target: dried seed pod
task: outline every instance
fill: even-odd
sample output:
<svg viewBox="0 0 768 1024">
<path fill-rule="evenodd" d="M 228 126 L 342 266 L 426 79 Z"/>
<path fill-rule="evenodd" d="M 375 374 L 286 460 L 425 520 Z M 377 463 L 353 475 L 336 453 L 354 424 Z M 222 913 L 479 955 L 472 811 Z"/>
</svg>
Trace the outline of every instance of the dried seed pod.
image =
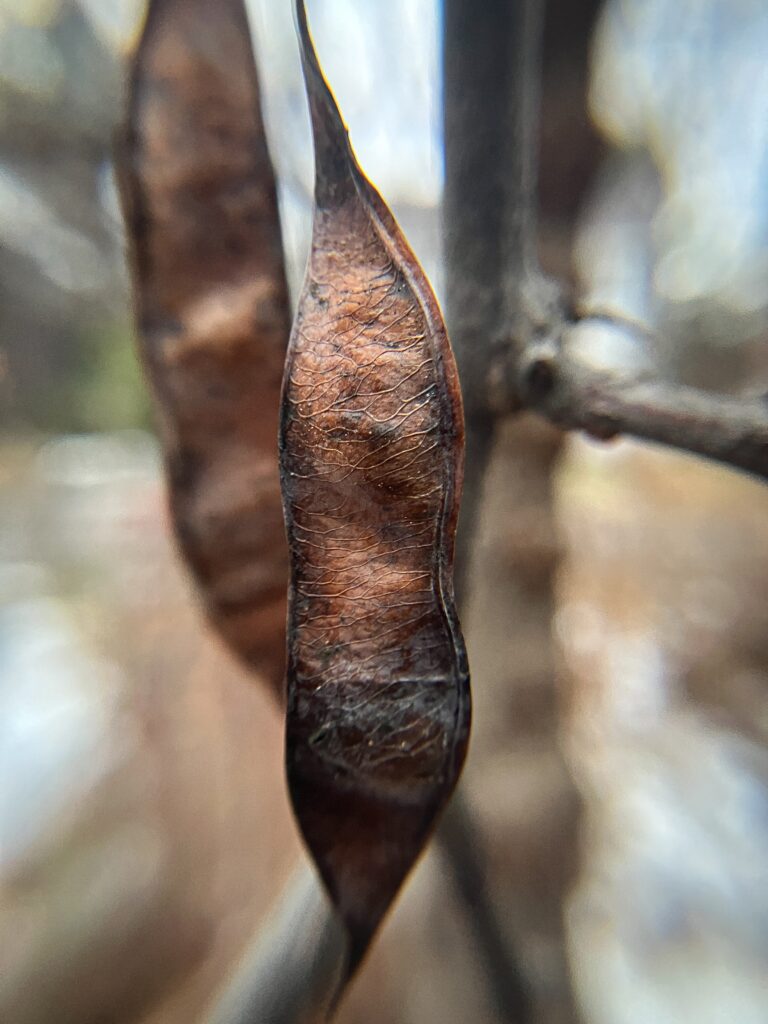
<svg viewBox="0 0 768 1024">
<path fill-rule="evenodd" d="M 143 361 L 152 385 L 169 479 L 173 521 L 180 546 L 200 588 L 210 618 L 234 650 L 282 695 L 285 657 L 285 612 L 288 559 L 281 513 L 276 441 L 280 390 L 290 319 L 274 181 L 259 106 L 259 89 L 243 0 L 152 0 L 132 68 L 127 130 L 119 155 L 121 184 L 132 256 L 135 299 Z"/>
<path fill-rule="evenodd" d="M 452 564 L 463 455 L 463 422 L 458 378 L 439 308 L 424 274 L 386 205 L 358 168 L 335 103 L 320 70 L 300 0 L 297 9 L 315 147 L 316 203 L 310 260 L 289 347 L 283 390 L 280 443 L 283 496 L 291 559 L 288 640 L 287 768 L 294 809 L 308 845 L 350 934 L 349 977 L 366 951 L 369 940 L 428 838 L 460 772 L 467 744 L 470 706 L 466 657 L 453 599 Z"/>
</svg>

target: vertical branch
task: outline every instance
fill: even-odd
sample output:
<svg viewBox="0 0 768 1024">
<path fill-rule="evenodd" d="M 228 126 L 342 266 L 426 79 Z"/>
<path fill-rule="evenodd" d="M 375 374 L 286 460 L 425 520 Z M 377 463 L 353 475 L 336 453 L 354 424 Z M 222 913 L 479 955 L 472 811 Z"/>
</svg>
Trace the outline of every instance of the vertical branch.
<svg viewBox="0 0 768 1024">
<path fill-rule="evenodd" d="M 485 867 L 486 861 L 476 826 L 463 792 L 459 788 L 444 814 L 438 834 L 439 848 L 461 904 L 465 908 L 472 934 L 482 957 L 482 963 L 489 982 L 489 992 L 501 1020 L 514 1024 L 523 1024 L 531 1019 L 531 1003 L 521 969 L 510 949 L 490 891 Z"/>
<path fill-rule="evenodd" d="M 482 5 L 466 0 L 445 0 L 443 36 L 445 183 L 443 206 L 446 273 L 446 308 L 449 331 L 462 383 L 467 434 L 465 483 L 456 557 L 456 587 L 461 602 L 465 597 L 472 539 L 472 525 L 477 519 L 484 474 L 494 438 L 494 414 L 488 399 L 489 374 L 495 351 L 512 324 L 518 324 L 528 279 L 537 277 L 535 192 L 536 188 L 543 0 L 487 0 Z"/>
<path fill-rule="evenodd" d="M 538 278 L 536 248 L 536 196 L 541 47 L 544 6 L 542 0 L 487 0 L 482 5 L 466 0 L 445 0 L 443 35 L 445 181 L 443 213 L 446 271 L 446 307 L 448 327 L 462 382 L 466 427 L 465 481 L 456 552 L 456 586 L 460 607 L 467 611 L 471 562 L 485 477 L 496 434 L 495 414 L 487 397 L 491 366 L 500 341 L 511 325 L 520 323 L 528 281 Z M 518 1023 L 530 1019 L 530 1001 L 521 970 L 505 937 L 487 882 L 476 829 L 460 790 L 445 816 L 439 837 L 458 895 L 465 908 L 486 969 L 493 998 L 504 1018 Z"/>
<path fill-rule="evenodd" d="M 517 287 L 521 279 L 538 271 L 537 238 L 537 202 L 539 135 L 539 113 L 541 97 L 541 55 L 544 20 L 544 0 L 518 0 L 509 6 L 508 16 L 514 20 L 508 42 L 508 92 L 511 98 L 512 120 L 506 123 L 502 151 L 502 168 L 505 172 L 506 200 L 504 207 L 501 271 L 506 285 L 506 310 L 511 311 L 518 300 Z"/>
</svg>

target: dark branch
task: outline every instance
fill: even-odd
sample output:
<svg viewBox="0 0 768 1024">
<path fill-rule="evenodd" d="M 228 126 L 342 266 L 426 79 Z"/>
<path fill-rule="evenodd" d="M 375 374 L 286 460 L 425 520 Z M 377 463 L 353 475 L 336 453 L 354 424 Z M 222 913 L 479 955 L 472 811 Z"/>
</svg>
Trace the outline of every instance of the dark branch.
<svg viewBox="0 0 768 1024">
<path fill-rule="evenodd" d="M 486 866 L 487 860 L 478 830 L 467 803 L 460 788 L 454 796 L 444 815 L 439 832 L 439 848 L 456 891 L 464 906 L 472 909 L 467 918 L 476 947 L 483 959 L 483 965 L 492 981 L 490 992 L 501 1020 L 514 1024 L 523 1024 L 532 1017 L 531 999 L 519 965 L 511 954 L 508 941 L 500 924 L 488 882 Z"/>
<path fill-rule="evenodd" d="M 462 381 L 466 416 L 471 434 L 483 425 L 487 436 L 491 431 L 485 399 L 487 373 L 495 346 L 519 317 L 527 279 L 538 274 L 535 250 L 537 136 L 543 2 L 539 0 L 486 0 L 481 5 L 469 0 L 445 0 L 443 52 L 445 175 L 443 210 L 446 274 L 446 307 L 448 326 Z M 469 489 L 464 494 L 464 507 L 471 505 Z"/>
<path fill-rule="evenodd" d="M 445 182 L 442 213 L 446 278 L 446 318 L 463 390 L 466 437 L 465 478 L 455 557 L 455 586 L 460 609 L 467 607 L 469 571 L 479 517 L 485 473 L 493 447 L 497 417 L 487 400 L 488 379 L 501 337 L 529 306 L 547 306 L 541 302 L 535 247 L 537 140 L 543 0 L 445 0 L 443 34 Z M 477 834 L 459 790 L 454 797 L 439 833 L 456 889 L 474 934 L 493 997 L 503 1018 L 521 1024 L 530 1019 L 530 1001 L 521 970 L 505 935 L 488 889 L 477 846 Z"/>
</svg>

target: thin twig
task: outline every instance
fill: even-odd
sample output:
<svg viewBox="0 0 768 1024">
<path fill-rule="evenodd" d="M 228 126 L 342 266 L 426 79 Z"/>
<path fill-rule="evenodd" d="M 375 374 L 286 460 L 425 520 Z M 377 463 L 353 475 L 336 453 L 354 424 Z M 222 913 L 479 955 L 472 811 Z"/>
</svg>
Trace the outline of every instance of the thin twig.
<svg viewBox="0 0 768 1024">
<path fill-rule="evenodd" d="M 680 385 L 646 378 L 630 377 L 594 369 L 569 354 L 567 345 L 544 342 L 529 346 L 515 369 L 514 394 L 524 394 L 527 404 L 564 429 L 583 430 L 595 437 L 606 440 L 623 434 L 651 441 L 704 457 L 768 480 L 768 400 L 760 397 L 749 398 L 727 397 Z"/>
<path fill-rule="evenodd" d="M 263 927 L 232 976 L 227 982 L 207 1017 L 207 1024 L 316 1024 L 324 1019 L 325 1010 L 333 994 L 344 959 L 346 936 L 313 869 L 304 864 L 289 882 L 279 899 L 274 915 Z"/>
<path fill-rule="evenodd" d="M 460 789 L 447 808 L 441 824 L 439 849 L 444 855 L 445 866 L 450 875 L 456 891 L 468 912 L 467 917 L 483 967 L 492 981 L 490 992 L 500 1019 L 515 1024 L 531 1019 L 532 1008 L 528 990 L 519 965 L 510 950 L 508 940 L 501 926 L 488 883 L 485 858 L 478 829 Z"/>
</svg>

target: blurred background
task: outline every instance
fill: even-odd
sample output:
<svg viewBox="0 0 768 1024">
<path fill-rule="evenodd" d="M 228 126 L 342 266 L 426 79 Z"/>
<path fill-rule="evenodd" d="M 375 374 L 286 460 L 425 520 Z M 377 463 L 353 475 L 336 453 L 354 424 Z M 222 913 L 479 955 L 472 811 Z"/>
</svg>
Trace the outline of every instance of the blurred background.
<svg viewBox="0 0 768 1024">
<path fill-rule="evenodd" d="M 202 1019 L 206 1005 L 268 913 L 301 854 L 282 783 L 281 720 L 266 690 L 246 675 L 207 628 L 170 536 L 159 454 L 133 341 L 122 229 L 112 164 L 113 139 L 122 114 L 126 61 L 144 13 L 140 0 L 0 0 L 0 1019 L 16 1024 L 177 1024 Z M 752 480 L 697 460 L 626 441 L 600 446 L 522 419 L 505 427 L 491 466 L 466 627 L 477 711 L 465 786 L 481 827 L 494 899 L 535 996 L 535 1021 L 598 1024 L 767 1024 L 768 1002 L 768 490 Z M 583 327 L 579 344 L 601 366 L 655 367 L 669 378 L 733 394 L 768 390 L 768 7 L 760 0 L 551 0 L 547 19 L 541 151 L 541 259 L 547 268 L 572 283 L 585 309 L 612 311 L 651 328 L 653 339 L 618 326 Z M 442 178 L 437 0 L 319 0 L 308 5 L 318 48 L 364 168 L 389 202 L 440 293 L 439 208 Z M 484 969 L 438 853 L 430 851 L 414 874 L 339 1019 L 345 1024 L 497 1021 Z M 308 240 L 312 160 L 289 3 L 252 0 L 251 7 L 292 287 L 300 283 Z"/>
</svg>

